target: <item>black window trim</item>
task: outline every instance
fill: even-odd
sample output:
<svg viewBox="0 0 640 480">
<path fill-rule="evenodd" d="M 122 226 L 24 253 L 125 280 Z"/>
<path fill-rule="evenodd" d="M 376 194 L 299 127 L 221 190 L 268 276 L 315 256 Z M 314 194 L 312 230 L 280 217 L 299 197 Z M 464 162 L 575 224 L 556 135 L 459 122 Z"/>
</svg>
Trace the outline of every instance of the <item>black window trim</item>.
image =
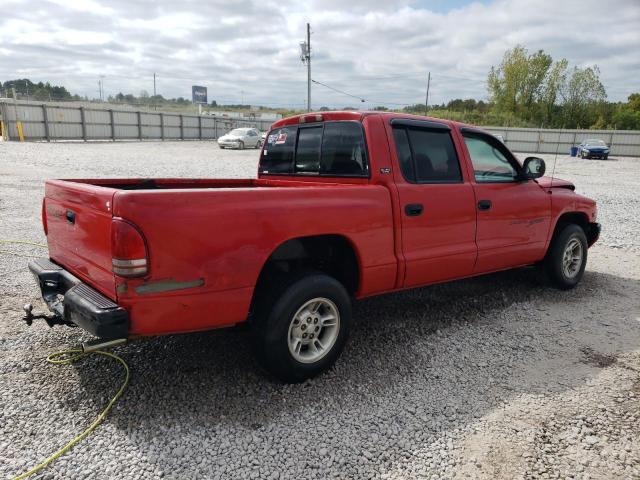
<svg viewBox="0 0 640 480">
<path fill-rule="evenodd" d="M 494 183 L 492 184 L 509 183 L 518 183 L 522 181 L 523 175 L 523 171 L 522 166 L 508 148 L 494 136 L 484 131 L 468 127 L 462 127 L 460 130 L 463 137 L 467 137 L 478 138 L 484 140 L 503 154 L 509 163 L 516 171 L 516 177 L 511 180 L 488 180 L 478 181 L 475 177 L 475 168 L 474 171 L 473 179 L 475 183 L 483 184 Z M 473 162 L 468 148 L 465 141 L 464 143 L 468 153 L 472 168 L 473 168 Z"/>
<path fill-rule="evenodd" d="M 400 167 L 401 174 L 405 181 L 411 184 L 464 184 L 464 176 L 461 163 L 453 137 L 449 126 L 435 122 L 419 120 L 393 119 L 391 122 L 393 129 L 401 129 L 405 131 L 407 141 L 411 154 L 411 165 L 415 179 L 408 179 Z M 418 180 L 416 175 L 417 169 L 413 147 L 408 132 L 410 130 L 434 131 L 441 133 L 448 132 L 456 159 L 458 163 L 460 175 L 460 179 L 455 181 L 449 180 Z M 396 144 L 396 157 L 398 148 Z"/>
<path fill-rule="evenodd" d="M 442 130 L 451 131 L 451 129 L 448 125 L 443 123 L 426 120 L 411 119 L 401 118 L 395 118 L 390 121 L 392 126 L 398 126 L 413 127 L 434 130 Z"/>
<path fill-rule="evenodd" d="M 291 172 L 281 173 L 282 172 L 272 173 L 266 173 L 259 171 L 259 175 L 276 176 L 289 176 L 312 177 L 337 178 L 348 178 L 371 179 L 371 171 L 368 152 L 368 146 L 364 126 L 362 122 L 358 120 L 327 120 L 329 121 L 312 122 L 295 125 L 283 125 L 280 127 L 270 129 L 267 134 L 267 138 L 271 131 L 280 128 L 292 127 L 296 128 L 296 137 L 294 145 L 294 154 L 292 159 Z M 324 139 L 324 129 L 325 125 L 330 123 L 356 123 L 360 125 L 364 147 L 364 160 L 365 174 L 332 174 L 322 173 L 319 169 L 318 173 L 308 172 L 295 172 L 296 160 L 298 144 L 299 134 L 300 129 L 322 126 L 322 133 L 319 156 L 320 162 L 322 159 L 322 147 Z"/>
</svg>

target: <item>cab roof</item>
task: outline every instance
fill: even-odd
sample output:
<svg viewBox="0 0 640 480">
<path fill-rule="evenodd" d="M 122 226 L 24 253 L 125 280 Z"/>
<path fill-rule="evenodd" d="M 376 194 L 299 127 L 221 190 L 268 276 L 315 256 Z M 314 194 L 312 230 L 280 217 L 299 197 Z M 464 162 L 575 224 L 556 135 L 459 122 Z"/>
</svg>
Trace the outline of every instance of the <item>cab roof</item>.
<svg viewBox="0 0 640 480">
<path fill-rule="evenodd" d="M 393 112 L 375 111 L 320 111 L 301 114 L 282 119 L 272 124 L 271 129 L 286 126 L 325 121 L 343 121 L 347 120 L 356 121 L 363 121 L 365 117 L 375 115 L 380 116 L 386 119 L 401 118 L 419 120 L 428 120 L 446 125 L 452 128 L 459 127 L 478 128 L 473 126 L 449 120 L 432 117 Z"/>
</svg>

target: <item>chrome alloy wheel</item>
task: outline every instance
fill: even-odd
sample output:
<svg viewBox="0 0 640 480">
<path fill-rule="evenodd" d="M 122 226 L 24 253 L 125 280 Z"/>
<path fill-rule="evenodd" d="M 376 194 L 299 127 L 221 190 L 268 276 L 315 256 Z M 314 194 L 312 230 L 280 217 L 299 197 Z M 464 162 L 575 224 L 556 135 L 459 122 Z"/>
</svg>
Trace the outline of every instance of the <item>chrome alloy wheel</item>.
<svg viewBox="0 0 640 480">
<path fill-rule="evenodd" d="M 325 356 L 332 348 L 337 340 L 340 328 L 340 315 L 335 303 L 326 298 L 318 297 L 308 301 L 299 308 L 292 318 L 288 332 L 288 343 L 289 351 L 296 361 L 303 363 L 315 363 Z"/>
<path fill-rule="evenodd" d="M 567 278 L 574 278 L 578 273 L 580 271 L 583 259 L 583 247 L 581 242 L 576 238 L 572 238 L 567 243 L 563 254 L 562 267 L 563 274 Z"/>
</svg>

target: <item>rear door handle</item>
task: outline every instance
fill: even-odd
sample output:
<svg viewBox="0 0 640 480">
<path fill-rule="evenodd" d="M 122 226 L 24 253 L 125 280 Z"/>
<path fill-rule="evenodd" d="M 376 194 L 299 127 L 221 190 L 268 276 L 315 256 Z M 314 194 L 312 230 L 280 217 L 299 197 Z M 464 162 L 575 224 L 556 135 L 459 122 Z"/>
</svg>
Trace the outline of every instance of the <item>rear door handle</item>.
<svg viewBox="0 0 640 480">
<path fill-rule="evenodd" d="M 480 200 L 477 205 L 478 209 L 482 211 L 485 211 L 491 209 L 492 205 L 492 202 L 489 200 Z"/>
<path fill-rule="evenodd" d="M 422 214 L 424 209 L 423 205 L 421 204 L 407 204 L 405 207 L 405 212 L 407 216 L 418 216 Z"/>
</svg>

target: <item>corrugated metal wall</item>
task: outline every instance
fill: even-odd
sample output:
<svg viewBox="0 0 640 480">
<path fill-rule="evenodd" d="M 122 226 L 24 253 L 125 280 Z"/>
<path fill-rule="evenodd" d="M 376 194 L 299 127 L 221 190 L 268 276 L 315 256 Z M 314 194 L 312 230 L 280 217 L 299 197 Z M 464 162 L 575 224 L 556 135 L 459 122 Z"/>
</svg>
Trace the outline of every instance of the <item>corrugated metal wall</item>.
<svg viewBox="0 0 640 480">
<path fill-rule="evenodd" d="M 483 129 L 492 133 L 501 135 L 509 149 L 515 152 L 536 153 L 567 154 L 571 146 L 576 146 L 586 139 L 600 139 L 605 141 L 610 148 L 610 155 L 640 157 L 640 131 L 620 130 L 563 130 L 491 127 L 483 127 Z"/>
<path fill-rule="evenodd" d="M 21 122 L 24 139 L 28 141 L 47 140 L 140 140 L 152 139 L 159 140 L 202 140 L 215 139 L 234 128 L 243 127 L 253 127 L 263 131 L 268 130 L 273 121 L 242 119 L 222 119 L 213 117 L 164 112 L 149 112 L 88 107 L 6 101 L 0 100 L 0 113 L 5 129 L 4 134 L 6 140 L 19 140 L 17 122 Z"/>
<path fill-rule="evenodd" d="M 167 112 L 148 112 L 62 105 L 6 101 L 0 100 L 0 111 L 5 127 L 5 139 L 18 140 L 16 119 L 22 123 L 24 140 L 143 140 L 147 139 L 184 140 L 198 140 L 215 139 L 236 127 L 253 127 L 263 131 L 268 130 L 272 122 L 264 120 L 221 119 L 208 116 L 187 115 Z M 483 127 L 489 132 L 502 135 L 506 144 L 512 151 L 527 153 L 568 153 L 571 146 L 579 145 L 586 138 L 601 138 L 611 147 L 611 155 L 632 156 L 640 157 L 640 131 L 563 130 L 490 127 Z"/>
</svg>

